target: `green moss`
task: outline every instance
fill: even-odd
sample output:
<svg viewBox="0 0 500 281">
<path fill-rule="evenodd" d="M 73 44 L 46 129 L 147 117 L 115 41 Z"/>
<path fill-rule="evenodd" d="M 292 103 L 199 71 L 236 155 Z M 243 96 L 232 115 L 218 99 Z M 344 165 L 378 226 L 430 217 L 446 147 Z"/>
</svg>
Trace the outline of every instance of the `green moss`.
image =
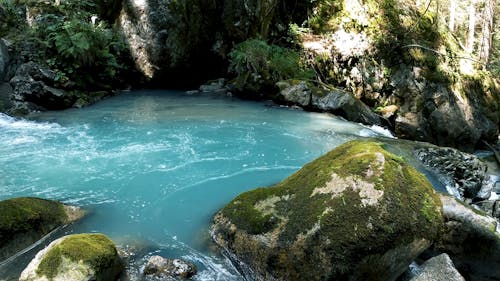
<svg viewBox="0 0 500 281">
<path fill-rule="evenodd" d="M 278 245 L 290 245 L 303 238 L 304 248 L 296 253 L 280 254 L 272 258 L 273 268 L 283 268 L 284 272 L 297 272 L 298 261 L 304 261 L 304 257 L 296 257 L 309 253 L 309 248 L 320 247 L 319 241 L 328 241 L 328 246 L 320 251 L 332 260 L 326 262 L 333 265 L 329 276 L 343 276 L 352 270 L 351 261 L 362 259 L 369 255 L 412 243 L 416 239 L 422 238 L 432 241 L 438 234 L 442 221 L 440 201 L 430 184 L 423 175 L 407 164 L 403 159 L 384 150 L 380 143 L 369 141 L 351 141 L 335 149 L 310 163 L 282 182 L 272 187 L 259 189 L 241 194 L 221 211 L 239 229 L 251 234 L 265 234 L 276 230 L 279 224 Z M 274 204 L 272 214 L 265 215 L 255 207 L 257 203 L 271 197 L 288 198 Z M 366 203 L 366 197 L 352 185 L 375 194 L 375 203 Z M 344 188 L 339 192 L 314 192 L 333 185 L 331 188 Z M 317 258 L 316 263 L 324 262 L 323 257 L 308 257 L 306 264 L 314 263 L 312 259 Z M 283 248 L 278 247 L 271 252 L 278 253 Z M 332 174 L 337 176 L 332 183 Z"/>
<path fill-rule="evenodd" d="M 45 254 L 38 267 L 36 273 L 41 276 L 45 276 L 51 281 L 57 274 L 60 266 L 64 258 L 77 262 L 81 262 L 89 265 L 97 271 L 95 272 L 101 272 L 112 266 L 117 257 L 116 249 L 112 241 L 102 234 L 78 234 L 65 237 L 62 241 Z"/>
<path fill-rule="evenodd" d="M 222 209 L 222 213 L 227 217 L 232 218 L 232 221 L 242 229 L 252 234 L 264 233 L 270 230 L 274 225 L 272 219 L 272 215 L 265 215 L 254 207 L 256 203 L 270 196 L 273 192 L 272 188 L 258 188 L 252 192 L 244 193 L 237 197 Z"/>
<path fill-rule="evenodd" d="M 56 227 L 67 222 L 67 217 L 63 205 L 59 202 L 36 198 L 27 197 L 23 197 L 0 201 L 0 231 L 0 246 L 6 243 L 16 234 L 31 231 L 39 232 L 42 235 L 47 233 Z"/>
</svg>

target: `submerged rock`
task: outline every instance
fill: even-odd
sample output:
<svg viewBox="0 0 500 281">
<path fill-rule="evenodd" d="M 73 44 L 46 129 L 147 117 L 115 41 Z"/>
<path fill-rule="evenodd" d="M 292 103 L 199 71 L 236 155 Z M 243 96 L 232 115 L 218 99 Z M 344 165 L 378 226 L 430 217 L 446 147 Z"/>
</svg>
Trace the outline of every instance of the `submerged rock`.
<svg viewBox="0 0 500 281">
<path fill-rule="evenodd" d="M 454 198 L 449 196 L 442 195 L 440 196 L 443 206 L 443 213 L 445 221 L 442 239 L 436 244 L 435 248 L 439 251 L 447 253 L 452 259 L 458 269 L 467 280 L 496 280 L 500 274 L 500 238 L 499 234 L 496 230 L 497 224 L 496 220 L 477 210 L 473 209 Z"/>
<path fill-rule="evenodd" d="M 366 141 L 353 141 L 343 145 L 310 163 L 282 182 L 272 187 L 258 189 L 241 194 L 222 209 L 215 217 L 211 231 L 213 238 L 244 274 L 253 280 L 395 280 L 421 252 L 427 248 L 436 237 L 442 225 L 441 204 L 430 183 L 419 173 L 400 158 L 384 150 L 380 144 Z"/>
<path fill-rule="evenodd" d="M 189 262 L 184 261 L 180 259 L 167 259 L 160 256 L 152 256 L 145 265 L 144 270 L 144 275 L 148 276 L 153 276 L 157 278 L 171 278 L 189 278 L 195 275 L 197 271 L 195 265 Z"/>
<path fill-rule="evenodd" d="M 76 234 L 63 237 L 54 241 L 44 249 L 40 251 L 21 274 L 19 281 L 44 281 L 48 280 L 55 281 L 87 281 L 94 280 L 99 281 L 116 280 L 123 269 L 123 265 L 113 242 L 108 238 L 101 234 Z"/>
<path fill-rule="evenodd" d="M 422 264 L 417 275 L 409 281 L 466 281 L 460 274 L 454 266 L 453 262 L 447 254 L 442 254 L 428 260 Z"/>
<path fill-rule="evenodd" d="M 78 220 L 84 215 L 84 211 L 77 207 L 67 206 L 59 202 L 36 198 L 23 197 L 0 201 L 0 261 L 6 259 L 40 239 L 56 228 L 65 224 Z"/>
</svg>

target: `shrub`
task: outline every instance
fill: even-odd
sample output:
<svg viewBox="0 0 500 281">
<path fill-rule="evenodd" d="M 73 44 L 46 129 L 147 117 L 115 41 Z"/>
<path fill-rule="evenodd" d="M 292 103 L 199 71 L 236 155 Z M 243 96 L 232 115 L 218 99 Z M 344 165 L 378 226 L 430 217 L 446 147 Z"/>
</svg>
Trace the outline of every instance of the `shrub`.
<svg viewBox="0 0 500 281">
<path fill-rule="evenodd" d="M 48 31 L 45 40 L 48 53 L 52 53 L 57 60 L 46 61 L 48 64 L 73 77 L 78 84 L 93 82 L 97 80 L 111 79 L 120 68 L 114 50 L 122 48 L 121 43 L 110 29 L 107 28 L 104 22 L 93 24 L 89 21 L 83 21 L 76 19 L 72 19 L 67 21 L 48 26 L 46 30 Z M 78 75 L 71 74 L 78 72 Z"/>
<path fill-rule="evenodd" d="M 15 33 L 17 29 L 18 29 L 24 26 L 23 19 L 23 14 L 22 10 L 13 3 L 13 1 L 7 0 L 0 0 L 0 37 L 4 37 L 11 33 Z"/>
<path fill-rule="evenodd" d="M 300 53 L 296 51 L 275 45 L 268 45 L 265 41 L 258 39 L 250 39 L 235 46 L 229 55 L 230 59 L 230 71 L 237 75 L 235 81 L 237 87 L 241 90 L 252 91 L 256 92 L 269 87 L 273 87 L 275 83 L 281 80 L 294 79 L 311 79 L 313 75 L 312 71 L 303 65 Z"/>
</svg>

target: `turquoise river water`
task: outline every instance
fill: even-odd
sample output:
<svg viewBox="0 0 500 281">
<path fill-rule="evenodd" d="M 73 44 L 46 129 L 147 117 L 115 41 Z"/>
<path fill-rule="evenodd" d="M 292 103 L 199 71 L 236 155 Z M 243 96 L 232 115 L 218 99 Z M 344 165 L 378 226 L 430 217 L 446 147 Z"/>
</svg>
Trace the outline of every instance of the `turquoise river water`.
<svg viewBox="0 0 500 281">
<path fill-rule="evenodd" d="M 122 94 L 86 108 L 35 114 L 27 120 L 0 115 L 0 200 L 21 196 L 37 196 L 83 207 L 91 213 L 80 222 L 60 230 L 55 236 L 71 233 L 102 232 L 133 253 L 129 266 L 132 281 L 147 257 L 154 254 L 170 257 L 180 257 L 195 263 L 200 271 L 194 280 L 241 280 L 234 268 L 210 246 L 208 230 L 213 215 L 239 193 L 258 187 L 275 184 L 290 175 L 306 163 L 344 142 L 362 137 L 383 135 L 383 131 L 344 121 L 327 114 L 311 113 L 260 103 L 207 95 L 190 96 L 182 92 L 158 91 L 136 91 Z M 0 265 L 0 280 L 14 278 L 44 243 L 12 261 Z"/>
</svg>

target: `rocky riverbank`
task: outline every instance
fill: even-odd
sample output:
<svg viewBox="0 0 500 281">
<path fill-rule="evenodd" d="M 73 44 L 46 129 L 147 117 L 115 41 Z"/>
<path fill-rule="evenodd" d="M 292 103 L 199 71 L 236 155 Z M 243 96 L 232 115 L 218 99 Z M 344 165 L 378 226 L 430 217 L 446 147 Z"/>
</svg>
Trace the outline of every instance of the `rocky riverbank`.
<svg viewBox="0 0 500 281">
<path fill-rule="evenodd" d="M 34 110 L 51 110 L 85 106 L 115 93 L 113 89 L 136 87 L 192 87 L 210 77 L 227 77 L 229 91 L 234 95 L 254 99 L 272 99 L 279 103 L 300 106 L 308 110 L 332 112 L 355 122 L 384 125 L 401 138 L 424 141 L 471 151 L 483 145 L 482 140 L 493 144 L 498 141 L 500 97 L 499 83 L 490 72 L 478 69 L 472 74 L 463 73 L 456 61 L 419 47 L 419 42 L 432 42 L 433 46 L 459 57 L 462 51 L 450 34 L 433 25 L 430 19 L 420 20 L 416 6 L 403 6 L 399 1 L 391 0 L 389 5 L 372 1 L 365 3 L 345 3 L 330 13 L 323 13 L 310 28 L 298 27 L 295 23 L 304 21 L 313 9 L 323 10 L 323 3 L 305 4 L 274 0 L 266 4 L 255 0 L 225 1 L 217 4 L 184 0 L 176 1 L 112 1 L 108 4 L 70 1 L 62 5 L 28 1 L 1 7 L 1 12 L 7 20 L 1 31 L 0 52 L 0 109 L 11 114 L 25 114 Z M 415 23 L 411 33 L 390 15 L 405 14 L 406 25 Z M 82 41 L 70 40 L 61 34 L 65 28 Z M 50 21 L 54 17 L 66 22 L 66 26 Z M 102 52 L 90 47 L 101 45 Z M 79 14 L 72 13 L 71 9 L 83 11 Z M 268 40 L 252 40 L 256 37 Z"/>
</svg>

